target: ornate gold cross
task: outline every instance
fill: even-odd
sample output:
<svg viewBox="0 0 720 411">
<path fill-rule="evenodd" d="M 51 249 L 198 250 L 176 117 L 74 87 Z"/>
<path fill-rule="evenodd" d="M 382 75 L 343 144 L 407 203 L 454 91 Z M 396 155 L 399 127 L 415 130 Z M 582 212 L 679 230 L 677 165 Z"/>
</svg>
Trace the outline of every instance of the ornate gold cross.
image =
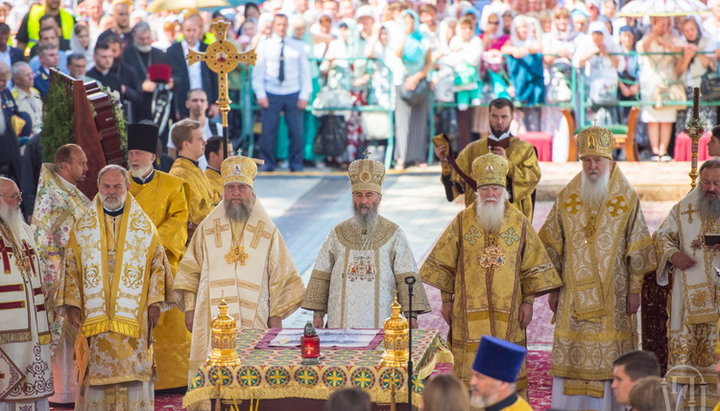
<svg viewBox="0 0 720 411">
<path fill-rule="evenodd" d="M 228 126 L 228 116 L 231 101 L 228 92 L 228 73 L 232 72 L 236 67 L 238 63 L 249 65 L 254 65 L 257 57 L 254 50 L 240 53 L 234 45 L 226 40 L 227 29 L 231 23 L 224 21 L 215 21 L 210 26 L 210 32 L 214 33 L 217 39 L 214 43 L 210 44 L 204 53 L 194 51 L 190 49 L 186 58 L 189 65 L 202 61 L 206 63 L 209 69 L 218 74 L 218 98 L 216 102 L 220 108 L 222 126 L 226 129 Z M 224 152 L 227 157 L 227 150 L 226 143 L 227 137 L 225 135 Z"/>
<path fill-rule="evenodd" d="M 222 247 L 221 232 L 230 230 L 229 224 L 221 225 L 219 219 L 214 219 L 213 228 L 205 230 L 205 235 L 214 235 L 215 244 L 216 248 Z"/>
<path fill-rule="evenodd" d="M 569 199 L 563 205 L 571 214 L 575 214 L 579 211 L 582 204 L 578 199 L 578 195 L 573 193 L 574 194 L 569 195 Z"/>
<path fill-rule="evenodd" d="M 625 200 L 623 196 L 617 196 L 608 202 L 607 205 L 609 208 L 611 215 L 615 217 L 620 216 L 621 212 L 625 212 L 629 211 L 629 207 L 626 205 Z"/>
<path fill-rule="evenodd" d="M 248 224 L 246 230 L 254 234 L 250 244 L 250 248 L 256 249 L 258 245 L 261 238 L 272 239 L 271 233 L 264 231 L 264 227 L 265 223 L 262 221 L 258 221 L 257 225 L 253 226 Z"/>
<path fill-rule="evenodd" d="M 686 211 L 681 212 L 681 215 L 688 215 L 688 223 L 692 224 L 693 222 L 693 214 L 698 211 L 694 209 L 693 210 L 693 206 L 691 202 L 688 206 Z"/>
</svg>

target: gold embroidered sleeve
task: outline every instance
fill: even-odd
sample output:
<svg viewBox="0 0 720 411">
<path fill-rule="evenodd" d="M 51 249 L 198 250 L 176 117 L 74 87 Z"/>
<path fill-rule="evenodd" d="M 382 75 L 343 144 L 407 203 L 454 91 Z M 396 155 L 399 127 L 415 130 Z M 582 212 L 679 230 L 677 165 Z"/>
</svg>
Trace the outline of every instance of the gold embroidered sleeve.
<svg viewBox="0 0 720 411">
<path fill-rule="evenodd" d="M 525 242 L 522 254 L 522 260 L 520 266 L 520 279 L 523 297 L 523 302 L 532 303 L 535 297 L 546 293 L 562 286 L 562 281 L 556 271 L 546 251 L 540 238 L 529 223 L 526 223 L 525 232 Z"/>
<path fill-rule="evenodd" d="M 446 293 L 451 294 L 455 294 L 455 276 L 456 276 L 459 254 L 459 223 L 462 213 L 458 215 L 445 230 L 435 245 L 420 269 L 420 277 L 423 282 L 437 288 Z"/>
<path fill-rule="evenodd" d="M 563 275 L 564 243 L 564 231 L 558 205 L 561 199 L 557 199 L 538 235 L 543 244 L 547 254 L 555 269 L 562 279 Z"/>
<path fill-rule="evenodd" d="M 168 262 L 167 256 L 163 247 L 159 245 L 155 248 L 152 258 L 150 269 L 151 271 L 149 280 L 148 295 L 148 305 L 159 304 L 162 311 L 165 311 L 173 306 L 171 292 L 172 294 L 173 280 L 172 271 Z"/>
<path fill-rule="evenodd" d="M 187 248 L 183 257 L 178 266 L 178 270 L 174 280 L 173 289 L 173 293 L 174 301 L 182 311 L 187 311 L 192 309 L 185 306 L 185 294 L 191 294 L 194 296 L 197 294 L 201 275 L 201 268 L 203 264 L 204 257 L 203 242 L 203 230 L 200 226 L 195 232 Z M 196 299 L 193 296 L 192 301 Z"/>
<path fill-rule="evenodd" d="M 65 267 L 63 275 L 60 276 L 56 298 L 55 302 L 55 306 L 62 310 L 64 306 L 72 306 L 82 308 L 82 296 L 81 292 L 82 286 L 82 274 L 80 271 L 80 265 L 75 247 L 77 247 L 73 234 L 71 234 L 69 246 L 66 249 L 64 260 Z"/>
<path fill-rule="evenodd" d="M 270 250 L 268 264 L 269 284 L 269 316 L 285 318 L 294 312 L 300 305 L 302 301 L 304 290 L 304 286 L 295 266 L 289 251 L 280 232 L 276 229 L 274 233 Z"/>
<path fill-rule="evenodd" d="M 513 200 L 517 202 L 530 196 L 537 186 L 541 176 L 541 173 L 538 161 L 534 148 L 528 143 L 521 141 L 515 142 L 515 148 L 508 156 L 508 161 L 512 164 L 510 178 L 512 182 Z"/>
<path fill-rule="evenodd" d="M 674 253 L 680 251 L 680 245 L 678 221 L 678 205 L 676 204 L 672 209 L 670 213 L 657 230 L 652 235 L 653 240 L 657 265 L 656 274 L 658 285 L 665 286 L 669 284 L 669 277 L 668 272 L 671 267 L 670 258 Z"/>
<path fill-rule="evenodd" d="M 336 244 L 334 232 L 334 228 L 328 235 L 319 252 L 313 268 L 310 279 L 304 293 L 303 300 L 301 307 L 308 310 L 326 313 L 327 311 L 328 299 L 331 275 L 335 264 L 335 257 L 333 247 Z"/>
<path fill-rule="evenodd" d="M 628 261 L 629 275 L 628 293 L 640 293 L 642 289 L 642 283 L 646 274 L 656 271 L 658 266 L 653 242 L 646 224 L 638 199 L 635 205 L 633 214 L 628 222 L 628 231 L 626 259 Z"/>
<path fill-rule="evenodd" d="M 415 282 L 413 288 L 413 312 L 420 314 L 430 312 L 431 310 L 424 288 L 420 279 L 414 257 L 404 232 L 398 227 L 394 235 L 395 239 L 392 252 L 390 253 L 393 257 L 392 265 L 396 283 L 395 285 L 398 295 L 398 301 L 400 302 L 402 312 L 407 312 L 409 307 L 408 287 L 404 280 L 410 276 L 415 277 Z"/>
</svg>

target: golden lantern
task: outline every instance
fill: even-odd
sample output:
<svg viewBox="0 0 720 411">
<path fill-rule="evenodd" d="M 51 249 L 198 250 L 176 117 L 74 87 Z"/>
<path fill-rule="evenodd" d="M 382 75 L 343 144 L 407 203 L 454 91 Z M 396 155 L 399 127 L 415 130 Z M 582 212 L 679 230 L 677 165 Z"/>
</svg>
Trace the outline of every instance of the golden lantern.
<svg viewBox="0 0 720 411">
<path fill-rule="evenodd" d="M 227 314 L 228 306 L 223 298 L 218 306 L 219 310 L 219 314 L 213 318 L 211 325 L 212 329 L 211 334 L 211 352 L 205 366 L 238 366 L 240 363 L 235 344 L 236 334 L 236 320 Z"/>
<path fill-rule="evenodd" d="M 398 302 L 396 296 L 391 306 L 392 314 L 384 323 L 385 336 L 384 337 L 384 344 L 385 350 L 382 357 L 381 366 L 386 367 L 402 367 L 406 366 L 409 358 L 408 344 L 409 332 L 409 322 L 400 313 L 401 306 Z"/>
</svg>

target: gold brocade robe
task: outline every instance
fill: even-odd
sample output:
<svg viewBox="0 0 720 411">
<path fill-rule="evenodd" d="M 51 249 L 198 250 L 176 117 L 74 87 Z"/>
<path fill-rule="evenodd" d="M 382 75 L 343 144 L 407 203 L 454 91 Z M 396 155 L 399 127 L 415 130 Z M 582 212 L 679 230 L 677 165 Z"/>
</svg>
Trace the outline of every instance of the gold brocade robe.
<svg viewBox="0 0 720 411">
<path fill-rule="evenodd" d="M 404 281 L 406 277 L 413 276 L 418 279 L 416 263 L 406 237 L 398 225 L 382 217 L 378 217 L 378 220 L 370 233 L 363 233 L 362 228 L 351 219 L 338 224 L 329 234 L 318 255 L 303 300 L 302 308 L 328 314 L 328 328 L 381 328 L 385 320 L 390 316 L 393 297 L 397 296 L 404 313 L 408 310 L 408 299 L 407 286 Z M 417 314 L 431 311 L 423 286 L 414 286 L 413 312 Z M 363 306 L 362 310 L 354 309 L 358 306 Z"/>
<path fill-rule="evenodd" d="M 194 310 L 192 340 L 189 364 L 189 377 L 194 376 L 197 369 L 206 361 L 209 349 L 211 319 L 218 313 L 218 305 L 223 297 L 229 306 L 228 314 L 237 320 L 238 329 L 247 328 L 266 328 L 269 317 L 287 317 L 300 306 L 304 288 L 283 237 L 257 198 L 246 224 L 231 223 L 225 215 L 224 202 L 220 203 L 197 228 L 180 263 L 174 286 L 174 299 L 184 312 Z M 245 255 L 244 261 L 228 261 L 229 251 L 238 246 Z"/>
<path fill-rule="evenodd" d="M 471 375 L 471 367 L 482 335 L 491 335 L 524 346 L 526 342 L 525 330 L 520 328 L 518 314 L 522 303 L 533 303 L 535 296 L 560 287 L 562 283 L 545 251 L 542 243 L 525 216 L 507 202 L 502 224 L 497 234 L 488 234 L 477 221 L 475 202 L 461 212 L 446 229 L 420 269 L 421 280 L 441 290 L 444 301 L 448 295 L 454 295 L 449 338 L 452 351 L 455 359 L 454 372 L 467 382 Z M 517 387 L 520 391 L 528 386 L 524 365 L 517 381 Z"/>
<path fill-rule="evenodd" d="M 140 185 L 136 179 L 132 179 L 129 190 L 144 211 L 150 218 L 157 229 L 161 244 L 165 250 L 170 267 L 174 277 L 179 261 L 184 253 L 187 236 L 188 209 L 184 191 L 184 184 L 182 180 L 156 169 L 151 179 Z M 153 333 L 157 367 L 157 379 L 154 389 L 165 389 L 186 386 L 191 333 L 187 331 L 184 320 L 184 315 L 176 306 L 162 313 Z"/>
<path fill-rule="evenodd" d="M 560 193 L 539 234 L 553 263 L 563 279 L 564 287 L 560 290 L 558 308 L 556 312 L 551 374 L 564 379 L 564 395 L 585 395 L 599 398 L 603 397 L 605 380 L 612 379 L 613 360 L 623 353 L 637 348 L 636 323 L 634 317 L 626 313 L 627 293 L 640 293 L 644 275 L 655 270 L 656 262 L 653 246 L 640 206 L 639 198 L 618 167 L 614 166 L 611 172 L 609 188 L 601 207 L 593 208 L 596 213 L 594 220 L 590 212 L 592 207 L 584 205 L 580 198 L 581 174 L 577 175 Z"/>
<path fill-rule="evenodd" d="M 209 167 L 204 170 L 204 173 L 207 178 L 210 187 L 212 192 L 215 199 L 215 203 L 219 203 L 222 198 L 224 189 L 223 188 L 223 181 L 222 176 L 220 171 Z"/>
<path fill-rule="evenodd" d="M 157 304 L 162 310 L 168 307 L 173 280 L 166 256 L 162 246 L 153 247 L 152 256 L 147 249 L 146 281 L 141 291 L 145 293 L 140 299 L 146 303 L 140 309 L 137 317 L 139 334 L 135 337 L 122 332 L 104 331 L 93 335 L 87 338 L 87 358 L 85 366 L 85 378 L 89 385 L 100 385 L 115 384 L 131 381 L 151 381 L 153 374 L 153 355 L 147 311 L 150 305 Z M 88 295 L 84 292 L 95 273 L 87 273 L 81 264 L 82 247 L 75 238 L 75 232 L 79 229 L 83 218 L 75 225 L 65 257 L 65 274 L 59 288 L 56 303 L 57 307 L 70 306 L 80 308 L 83 312 L 83 324 L 80 329 L 83 333 L 90 313 L 84 309 Z M 122 232 L 122 228 L 130 225 L 124 220 L 128 218 L 128 203 L 133 200 L 128 196 L 124 211 L 120 216 L 112 217 L 106 214 L 99 216 L 103 222 L 100 231 L 104 248 L 100 251 L 104 256 L 107 266 L 100 274 L 109 285 L 133 281 L 134 273 L 130 271 L 121 274 L 120 280 L 115 281 L 116 265 L 120 263 L 121 251 L 130 244 L 120 240 L 126 237 Z M 106 310 L 113 310 L 117 305 L 124 306 L 121 298 L 112 299 L 106 302 Z M 112 291 L 104 293 L 112 298 Z"/>
<path fill-rule="evenodd" d="M 720 397 L 717 386 L 718 379 L 715 367 L 716 361 L 715 354 L 718 332 L 718 321 L 720 308 L 720 288 L 714 267 L 718 266 L 717 260 L 720 254 L 704 244 L 704 235 L 720 233 L 720 221 L 703 218 L 698 211 L 702 191 L 698 186 L 673 207 L 669 215 L 653 235 L 658 262 L 657 281 L 660 286 L 671 286 L 668 307 L 669 316 L 668 331 L 668 375 L 672 376 L 674 382 L 683 384 L 694 383 L 699 389 L 700 374 L 707 384 L 710 405 L 715 404 Z M 695 260 L 695 265 L 685 270 L 681 270 L 670 263 L 670 257 L 677 252 L 685 253 Z"/>
<path fill-rule="evenodd" d="M 171 176 L 177 177 L 183 180 L 185 184 L 184 190 L 188 206 L 189 215 L 187 221 L 197 225 L 210 213 L 217 202 L 208 182 L 207 178 L 201 169 L 188 159 L 179 156 L 174 162 L 169 172 Z"/>
<path fill-rule="evenodd" d="M 509 146 L 506 151 L 510 167 L 508 173 L 508 180 L 512 186 L 507 186 L 512 198 L 512 204 L 531 220 L 533 214 L 532 195 L 541 177 L 541 173 L 534 147 L 529 143 L 511 135 Z M 472 162 L 480 156 L 488 153 L 488 138 L 485 137 L 466 146 L 458 155 L 456 162 L 459 167 L 466 175 L 471 176 L 471 170 Z M 465 205 L 468 206 L 475 201 L 476 193 L 454 170 L 450 177 L 451 181 L 463 188 L 461 192 L 456 185 L 452 192 L 455 197 L 464 193 Z"/>
</svg>

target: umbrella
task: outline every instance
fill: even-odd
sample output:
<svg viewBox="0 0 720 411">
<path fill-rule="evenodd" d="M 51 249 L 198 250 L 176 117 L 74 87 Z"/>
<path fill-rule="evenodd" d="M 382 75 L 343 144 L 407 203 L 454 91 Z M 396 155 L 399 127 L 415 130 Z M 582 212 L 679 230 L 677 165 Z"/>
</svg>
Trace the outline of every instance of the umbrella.
<svg viewBox="0 0 720 411">
<path fill-rule="evenodd" d="M 662 16 L 677 16 L 692 15 L 709 11 L 708 7 L 699 0 L 633 0 L 621 8 L 618 16 L 627 17 Z"/>
<path fill-rule="evenodd" d="M 152 13 L 166 10 L 170 11 L 174 10 L 191 9 L 211 8 L 216 7 L 228 7 L 229 3 L 225 0 L 153 0 L 147 10 Z"/>
</svg>

